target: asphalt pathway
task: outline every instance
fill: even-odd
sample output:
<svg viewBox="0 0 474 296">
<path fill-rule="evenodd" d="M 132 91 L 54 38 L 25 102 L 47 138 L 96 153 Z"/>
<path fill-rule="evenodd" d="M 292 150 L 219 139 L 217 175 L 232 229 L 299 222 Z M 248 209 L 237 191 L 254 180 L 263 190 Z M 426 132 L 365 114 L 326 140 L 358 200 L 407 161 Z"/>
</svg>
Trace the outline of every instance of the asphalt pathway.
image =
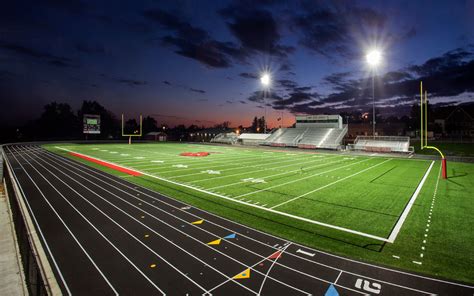
<svg viewBox="0 0 474 296">
<path fill-rule="evenodd" d="M 160 295 L 366 295 L 424 295 L 429 294 L 452 295 L 473 295 L 474 287 L 462 284 L 435 279 L 368 264 L 337 256 L 302 246 L 239 224 L 185 204 L 172 198 L 128 182 L 123 179 L 49 152 L 35 145 L 10 145 L 4 147 L 8 162 L 31 210 L 38 223 L 38 231 L 44 235 L 43 246 L 48 249 L 49 260 L 64 294 L 111 295 L 117 294 Z"/>
</svg>

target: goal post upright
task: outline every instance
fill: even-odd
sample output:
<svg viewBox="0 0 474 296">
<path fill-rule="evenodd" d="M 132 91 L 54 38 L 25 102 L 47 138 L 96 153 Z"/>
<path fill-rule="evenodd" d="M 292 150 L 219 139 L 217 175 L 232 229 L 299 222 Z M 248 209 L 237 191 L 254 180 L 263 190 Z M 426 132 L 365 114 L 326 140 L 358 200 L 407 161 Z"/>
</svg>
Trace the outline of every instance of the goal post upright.
<svg viewBox="0 0 474 296">
<path fill-rule="evenodd" d="M 437 151 L 441 155 L 442 167 L 442 178 L 447 180 L 447 162 L 445 157 L 441 150 L 434 146 L 429 146 L 428 143 L 428 107 L 427 92 L 425 89 L 425 94 L 423 99 L 422 81 L 420 84 L 420 94 L 421 98 L 420 102 L 421 102 L 420 106 L 421 112 L 421 134 L 420 138 L 421 144 L 421 149 L 431 149 Z M 423 136 L 424 133 L 424 138 Z"/>
<path fill-rule="evenodd" d="M 125 126 L 124 116 L 123 112 L 121 118 L 122 123 L 121 128 L 122 126 L 122 137 L 128 137 L 129 139 L 129 146 L 132 142 L 132 137 L 141 137 L 142 135 L 142 124 L 143 118 L 142 120 L 142 115 L 140 115 L 140 119 L 139 128 L 140 131 L 139 134 L 125 134 L 124 128 Z"/>
</svg>

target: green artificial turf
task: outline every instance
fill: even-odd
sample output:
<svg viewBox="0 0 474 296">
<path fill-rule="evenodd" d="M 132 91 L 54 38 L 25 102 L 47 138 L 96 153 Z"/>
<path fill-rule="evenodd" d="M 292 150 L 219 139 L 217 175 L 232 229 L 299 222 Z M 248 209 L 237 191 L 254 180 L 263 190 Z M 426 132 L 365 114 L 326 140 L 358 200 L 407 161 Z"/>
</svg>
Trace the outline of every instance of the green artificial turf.
<svg viewBox="0 0 474 296">
<path fill-rule="evenodd" d="M 474 256 L 472 250 L 474 243 L 474 177 L 474 164 L 448 163 L 449 180 L 439 180 L 435 200 L 433 198 L 440 170 L 440 162 L 435 163 L 395 242 L 388 243 L 367 237 L 299 220 L 267 211 L 269 209 L 387 239 L 431 162 L 424 160 L 357 156 L 346 154 L 309 153 L 304 151 L 284 150 L 174 143 L 152 144 L 112 144 L 78 145 L 74 144 L 44 145 L 49 150 L 85 163 L 208 211 L 281 237 L 332 253 L 445 278 L 474 283 Z M 141 171 L 145 173 L 219 195 L 214 195 L 147 176 L 134 177 L 73 157 L 57 146 Z M 212 152 L 208 157 L 188 157 L 178 155 L 183 152 L 197 152 L 201 151 Z"/>
</svg>

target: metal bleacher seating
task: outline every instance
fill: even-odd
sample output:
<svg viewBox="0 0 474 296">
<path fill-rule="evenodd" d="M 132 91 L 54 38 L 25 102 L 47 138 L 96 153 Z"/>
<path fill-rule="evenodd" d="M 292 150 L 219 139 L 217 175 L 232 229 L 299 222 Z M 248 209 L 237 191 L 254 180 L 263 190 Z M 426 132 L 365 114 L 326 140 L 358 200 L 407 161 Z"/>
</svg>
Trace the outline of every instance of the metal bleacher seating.
<svg viewBox="0 0 474 296">
<path fill-rule="evenodd" d="M 358 136 L 354 142 L 353 149 L 358 150 L 372 152 L 402 152 L 406 153 L 414 151 L 410 146 L 410 137 L 401 137 L 379 136 L 375 137 L 367 136 Z"/>
<path fill-rule="evenodd" d="M 335 128 L 300 127 L 298 128 L 281 128 L 276 131 L 269 137 L 265 140 L 265 145 L 278 146 L 287 146 L 312 149 L 319 148 L 332 149 L 336 149 L 340 147 L 343 138 L 347 132 L 347 126 L 341 129 Z"/>
<path fill-rule="evenodd" d="M 238 135 L 235 133 L 222 133 L 218 134 L 213 138 L 209 141 L 214 143 L 231 144 L 235 144 L 238 140 Z"/>
</svg>

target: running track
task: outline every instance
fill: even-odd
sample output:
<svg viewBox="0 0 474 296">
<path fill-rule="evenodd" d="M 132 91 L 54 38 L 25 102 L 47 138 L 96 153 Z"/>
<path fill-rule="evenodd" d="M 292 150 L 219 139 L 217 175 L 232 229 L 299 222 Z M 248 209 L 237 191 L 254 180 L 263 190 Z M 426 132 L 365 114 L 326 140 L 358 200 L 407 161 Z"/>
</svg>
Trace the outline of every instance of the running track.
<svg viewBox="0 0 474 296">
<path fill-rule="evenodd" d="M 367 264 L 307 248 L 258 231 L 192 207 L 168 197 L 77 162 L 51 153 L 35 145 L 9 145 L 4 147 L 7 161 L 31 210 L 30 214 L 36 219 L 38 231 L 44 236 L 43 247 L 50 250 L 47 255 L 61 290 L 65 294 L 109 295 L 118 294 L 161 295 L 324 295 L 332 285 L 340 295 L 425 295 L 430 294 L 453 295 L 473 295 L 474 287 L 457 283 L 444 281 Z M 221 244 L 212 245 L 208 243 L 219 239 Z M 241 279 L 233 279 L 238 274 L 244 274 Z M 191 223 L 204 220 L 200 225 Z"/>
</svg>

